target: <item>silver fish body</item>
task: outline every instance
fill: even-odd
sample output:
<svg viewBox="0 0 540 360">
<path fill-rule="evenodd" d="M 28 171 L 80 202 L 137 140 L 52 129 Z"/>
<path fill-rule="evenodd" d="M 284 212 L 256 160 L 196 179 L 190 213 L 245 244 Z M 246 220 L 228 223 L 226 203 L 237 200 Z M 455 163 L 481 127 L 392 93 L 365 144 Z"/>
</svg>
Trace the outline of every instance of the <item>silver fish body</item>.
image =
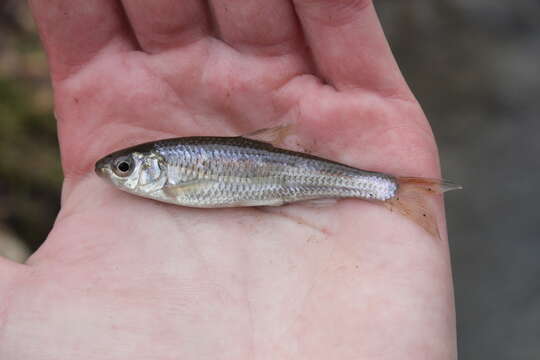
<svg viewBox="0 0 540 360">
<path fill-rule="evenodd" d="M 398 179 L 386 174 L 361 170 L 311 155 L 277 148 L 267 143 L 240 137 L 188 137 L 157 141 L 144 144 L 116 152 L 96 162 L 96 172 L 122 190 L 141 196 L 165 202 L 192 207 L 206 207 L 275 206 L 298 201 L 331 198 L 355 198 L 384 201 L 395 198 L 398 190 Z"/>
</svg>

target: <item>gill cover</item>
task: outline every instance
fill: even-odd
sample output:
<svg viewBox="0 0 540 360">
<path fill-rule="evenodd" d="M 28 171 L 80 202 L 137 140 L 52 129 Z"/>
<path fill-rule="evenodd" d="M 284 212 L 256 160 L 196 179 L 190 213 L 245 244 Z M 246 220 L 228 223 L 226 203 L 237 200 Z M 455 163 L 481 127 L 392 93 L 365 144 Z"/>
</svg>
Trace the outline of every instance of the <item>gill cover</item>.
<svg viewBox="0 0 540 360">
<path fill-rule="evenodd" d="M 164 159 L 158 154 L 151 153 L 146 155 L 140 155 L 141 159 L 137 163 L 137 167 L 134 172 L 138 174 L 137 179 L 137 183 L 134 190 L 138 193 L 148 194 L 158 190 L 161 190 L 167 181 L 167 171 Z"/>
</svg>

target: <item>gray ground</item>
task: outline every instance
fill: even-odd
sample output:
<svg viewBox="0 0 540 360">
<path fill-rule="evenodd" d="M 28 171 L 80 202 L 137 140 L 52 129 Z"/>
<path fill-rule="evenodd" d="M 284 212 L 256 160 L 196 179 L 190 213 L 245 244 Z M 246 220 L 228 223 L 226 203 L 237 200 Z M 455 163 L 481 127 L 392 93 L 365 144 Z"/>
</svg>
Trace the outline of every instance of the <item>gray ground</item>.
<svg viewBox="0 0 540 360">
<path fill-rule="evenodd" d="M 460 359 L 491 360 L 540 360 L 540 225 L 537 207 L 540 193 L 537 189 L 540 179 L 540 143 L 537 138 L 540 133 L 540 0 L 377 0 L 376 4 L 397 59 L 413 90 L 424 107 L 439 142 L 445 177 L 464 184 L 465 190 L 448 194 L 446 203 L 455 279 Z M 25 254 L 16 244 L 20 238 L 31 250 L 37 247 L 49 229 L 58 206 L 60 175 L 45 64 L 24 1 L 4 0 L 0 4 L 0 195 L 0 251 L 19 259 Z"/>
<path fill-rule="evenodd" d="M 446 200 L 457 304 L 460 359 L 540 359 L 540 220 L 538 212 L 540 173 L 540 118 L 540 1 L 528 0 L 499 1 L 487 0 L 416 0 L 412 1 L 376 1 L 385 30 L 399 63 L 432 124 L 439 143 L 445 176 L 464 185 L 466 190 L 448 194 Z"/>
</svg>

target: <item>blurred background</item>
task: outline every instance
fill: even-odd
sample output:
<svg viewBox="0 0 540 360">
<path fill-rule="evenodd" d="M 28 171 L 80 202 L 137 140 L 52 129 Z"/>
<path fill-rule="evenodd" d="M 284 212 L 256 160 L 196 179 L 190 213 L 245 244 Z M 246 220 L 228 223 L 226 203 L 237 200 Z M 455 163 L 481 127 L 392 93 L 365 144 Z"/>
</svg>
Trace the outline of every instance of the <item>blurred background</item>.
<svg viewBox="0 0 540 360">
<path fill-rule="evenodd" d="M 430 120 L 439 143 L 444 174 L 448 178 L 464 184 L 465 191 L 452 193 L 446 200 L 455 284 L 460 359 L 519 360 L 540 359 L 540 219 L 538 211 L 540 172 L 540 0 L 495 1 L 491 0 L 378 0 L 376 4 L 384 27 L 399 64 Z M 52 107 L 52 96 L 45 59 L 26 2 L 18 0 L 1 0 L 0 5 L 0 254 L 22 262 L 29 254 L 37 249 L 51 228 L 58 210 L 62 177 Z"/>
</svg>

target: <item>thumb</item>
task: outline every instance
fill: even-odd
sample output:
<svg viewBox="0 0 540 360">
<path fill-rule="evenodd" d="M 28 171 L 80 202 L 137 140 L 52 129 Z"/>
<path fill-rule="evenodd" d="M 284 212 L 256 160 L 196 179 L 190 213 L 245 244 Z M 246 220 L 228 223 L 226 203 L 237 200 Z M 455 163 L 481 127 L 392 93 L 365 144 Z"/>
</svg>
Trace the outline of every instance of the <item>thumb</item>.
<svg viewBox="0 0 540 360">
<path fill-rule="evenodd" d="M 0 255 L 0 316 L 3 309 L 3 305 L 9 293 L 9 290 L 20 273 L 27 269 L 27 265 L 20 264 L 6 258 Z"/>
</svg>

